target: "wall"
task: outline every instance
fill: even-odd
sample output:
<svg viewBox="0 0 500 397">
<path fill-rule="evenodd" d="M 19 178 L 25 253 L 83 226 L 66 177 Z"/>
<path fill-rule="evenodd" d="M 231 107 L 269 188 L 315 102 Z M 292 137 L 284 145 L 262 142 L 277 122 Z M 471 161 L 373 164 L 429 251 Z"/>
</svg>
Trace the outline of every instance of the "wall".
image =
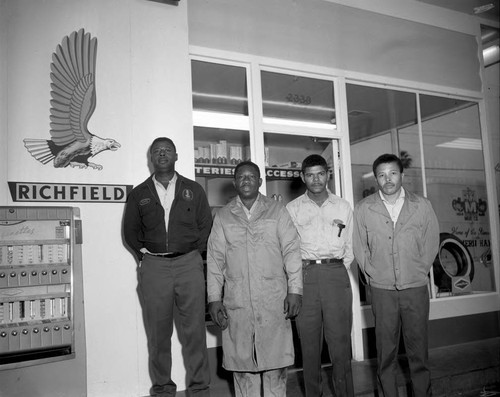
<svg viewBox="0 0 500 397">
<path fill-rule="evenodd" d="M 174 141 L 186 143 L 179 146 L 178 171 L 193 178 L 190 70 L 188 56 L 186 1 L 174 6 L 146 0 L 53 0 L 47 1 L 1 0 L 0 39 L 0 123 L 1 140 L 0 205 L 14 205 L 7 192 L 7 181 L 66 183 L 138 184 L 150 174 L 147 162 L 147 147 L 156 136 L 168 134 Z M 89 396 L 147 396 L 150 385 L 147 364 L 146 343 L 140 308 L 137 302 L 135 261 L 122 244 L 121 231 L 123 204 L 74 203 L 80 208 L 83 222 L 83 261 Z M 57 170 L 51 163 L 44 165 L 30 156 L 23 144 L 23 138 L 49 139 L 50 62 L 52 54 L 63 37 L 82 27 L 98 39 L 96 82 L 97 106 L 88 127 L 97 136 L 113 138 L 121 144 L 120 150 L 102 152 L 93 159 L 103 166 L 103 170 L 66 168 Z M 180 389 L 184 389 L 184 371 L 178 341 L 174 346 L 175 359 L 173 376 Z"/>
<path fill-rule="evenodd" d="M 379 10 L 379 14 L 320 0 L 301 1 L 265 0 L 245 1 L 223 0 L 202 0 L 188 4 L 190 45 L 230 51 L 343 70 L 356 73 L 364 73 L 423 83 L 481 91 L 476 38 L 471 34 L 441 28 L 445 23 L 444 19 L 437 21 L 435 26 L 420 23 L 394 17 L 381 14 L 388 11 L 387 4 Z M 393 2 L 384 2 L 393 4 L 388 8 L 400 9 L 411 5 L 415 11 L 415 18 L 424 19 L 440 13 L 438 7 L 418 6 L 415 1 Z M 474 25 L 472 21 L 464 18 L 462 22 L 471 30 Z M 448 13 L 450 19 L 461 17 Z"/>
</svg>

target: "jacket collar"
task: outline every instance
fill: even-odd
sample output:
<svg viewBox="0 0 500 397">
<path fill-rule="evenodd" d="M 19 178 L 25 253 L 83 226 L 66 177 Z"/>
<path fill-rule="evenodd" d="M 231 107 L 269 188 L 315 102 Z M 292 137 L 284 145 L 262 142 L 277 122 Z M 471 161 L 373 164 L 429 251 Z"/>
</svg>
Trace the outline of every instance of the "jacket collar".
<svg viewBox="0 0 500 397">
<path fill-rule="evenodd" d="M 269 204 L 264 196 L 259 192 L 255 203 L 255 207 L 252 214 L 251 219 L 255 219 L 259 217 L 261 213 L 265 212 L 269 208 Z M 235 197 L 228 205 L 229 209 L 234 215 L 244 219 L 245 221 L 249 221 L 245 212 L 241 205 Z"/>
<path fill-rule="evenodd" d="M 160 200 L 156 190 L 155 183 L 153 179 L 153 174 L 152 174 L 146 179 L 145 183 L 152 193 L 157 201 L 160 202 Z M 181 185 L 184 181 L 184 177 L 177 172 L 176 171 L 177 179 L 175 186 L 175 196 L 176 196 L 179 190 Z"/>
<path fill-rule="evenodd" d="M 415 194 L 405 189 L 405 194 L 404 203 L 400 214 L 398 218 L 398 223 L 404 224 L 415 212 L 418 206 L 418 196 Z M 390 218 L 390 216 L 382 200 L 378 191 L 366 198 L 369 210 L 373 211 Z"/>
</svg>

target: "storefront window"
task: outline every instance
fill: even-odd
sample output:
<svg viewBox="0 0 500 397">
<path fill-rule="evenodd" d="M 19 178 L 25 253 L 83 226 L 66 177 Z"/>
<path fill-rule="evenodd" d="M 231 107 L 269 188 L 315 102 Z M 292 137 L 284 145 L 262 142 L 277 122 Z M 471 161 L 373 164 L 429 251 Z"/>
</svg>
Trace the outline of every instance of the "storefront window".
<svg viewBox="0 0 500 397">
<path fill-rule="evenodd" d="M 377 191 L 377 184 L 372 171 L 373 161 L 380 155 L 386 153 L 398 153 L 403 160 L 405 176 L 405 186 L 409 189 L 418 193 L 422 192 L 422 183 L 421 172 L 418 166 L 420 162 L 420 154 L 418 132 L 415 127 L 417 123 L 416 100 L 416 94 L 399 91 L 351 84 L 347 84 L 346 88 L 352 170 L 352 177 L 354 204 L 369 195 Z M 362 303 L 370 304 L 369 290 L 364 288 L 365 281 L 360 279 L 360 298 Z"/>
<path fill-rule="evenodd" d="M 353 182 L 354 203 L 377 191 L 377 185 L 372 173 L 372 163 L 380 155 L 386 153 L 399 153 L 404 160 L 405 175 L 409 174 L 410 186 L 407 187 L 417 192 L 422 192 L 421 172 L 418 167 L 420 163 L 420 153 L 418 137 L 418 131 L 415 127 L 417 123 L 416 102 L 415 94 L 393 90 L 347 84 L 346 88 Z"/>
<path fill-rule="evenodd" d="M 246 69 L 243 67 L 192 60 L 192 67 L 194 136 L 195 170 L 196 180 L 205 190 L 210 204 L 214 211 L 229 202 L 236 194 L 232 183 L 235 165 L 240 162 L 251 158 L 248 109 Z"/>
<path fill-rule="evenodd" d="M 404 165 L 404 187 L 411 191 L 429 198 L 432 203 L 440 224 L 441 246 L 429 279 L 432 298 L 494 291 L 494 282 L 486 186 L 480 129 L 478 103 L 453 99 L 357 85 L 346 84 L 348 109 L 354 198 L 355 203 L 378 190 L 371 166 L 376 157 L 384 153 L 394 153 L 400 155 Z M 367 304 L 371 301 L 368 292 L 361 288 L 361 300 Z M 419 98 L 421 126 L 418 123 L 417 98 Z"/>
<path fill-rule="evenodd" d="M 488 212 L 492 209 L 488 206 L 478 107 L 477 103 L 425 95 L 421 95 L 422 125 L 428 197 L 432 202 L 440 223 L 441 245 L 438 257 L 434 264 L 434 285 L 436 297 L 463 294 L 494 291 L 494 280 Z"/>
</svg>

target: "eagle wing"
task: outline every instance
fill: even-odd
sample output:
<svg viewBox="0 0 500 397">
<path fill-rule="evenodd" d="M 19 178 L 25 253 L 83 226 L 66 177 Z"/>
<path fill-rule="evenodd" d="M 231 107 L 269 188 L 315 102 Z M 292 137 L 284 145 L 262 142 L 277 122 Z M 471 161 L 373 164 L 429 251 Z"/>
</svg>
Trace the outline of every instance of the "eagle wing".
<svg viewBox="0 0 500 397">
<path fill-rule="evenodd" d="M 88 122 L 96 107 L 95 77 L 97 46 L 97 38 L 91 38 L 89 33 L 85 33 L 82 28 L 78 32 L 74 32 L 64 38 L 53 54 L 51 66 L 51 87 L 50 132 L 53 142 L 58 146 L 65 146 L 77 141 L 82 144 L 89 143 L 93 135 L 87 129 Z"/>
</svg>

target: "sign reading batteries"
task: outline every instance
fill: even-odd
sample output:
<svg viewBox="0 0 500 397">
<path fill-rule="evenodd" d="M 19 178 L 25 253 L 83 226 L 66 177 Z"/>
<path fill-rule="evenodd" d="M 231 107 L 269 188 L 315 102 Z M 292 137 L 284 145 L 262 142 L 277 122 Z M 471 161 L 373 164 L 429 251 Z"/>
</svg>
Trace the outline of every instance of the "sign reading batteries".
<svg viewBox="0 0 500 397">
<path fill-rule="evenodd" d="M 35 183 L 27 182 L 8 182 L 9 188 L 13 202 L 88 202 L 111 203 L 124 203 L 133 186 L 129 185 L 83 184 L 60 184 L 36 182 Z"/>
</svg>

